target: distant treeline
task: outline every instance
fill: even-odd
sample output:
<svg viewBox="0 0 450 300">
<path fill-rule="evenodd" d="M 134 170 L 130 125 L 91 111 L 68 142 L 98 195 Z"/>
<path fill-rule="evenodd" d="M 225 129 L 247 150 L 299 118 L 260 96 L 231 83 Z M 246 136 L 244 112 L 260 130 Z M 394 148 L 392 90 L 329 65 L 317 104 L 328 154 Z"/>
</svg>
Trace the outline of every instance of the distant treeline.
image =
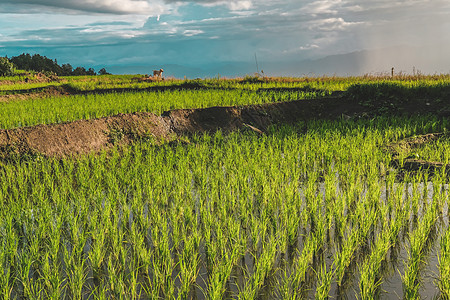
<svg viewBox="0 0 450 300">
<path fill-rule="evenodd" d="M 21 55 L 13 57 L 9 59 L 15 66 L 17 69 L 30 71 L 43 72 L 48 72 L 53 73 L 59 76 L 71 76 L 94 75 L 104 75 L 109 74 L 104 67 L 97 72 L 92 68 L 87 69 L 87 70 L 83 67 L 76 67 L 75 69 L 69 64 L 65 64 L 59 65 L 56 59 L 54 60 L 41 55 L 37 54 L 32 55 L 23 53 Z"/>
</svg>

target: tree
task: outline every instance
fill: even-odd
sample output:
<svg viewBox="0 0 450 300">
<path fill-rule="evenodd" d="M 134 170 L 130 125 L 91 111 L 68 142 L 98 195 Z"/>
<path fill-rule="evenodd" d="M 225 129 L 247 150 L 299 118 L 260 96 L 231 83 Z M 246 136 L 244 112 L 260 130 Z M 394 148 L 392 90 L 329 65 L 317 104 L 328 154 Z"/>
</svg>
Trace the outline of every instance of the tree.
<svg viewBox="0 0 450 300">
<path fill-rule="evenodd" d="M 75 76 L 79 76 L 86 75 L 87 72 L 85 68 L 83 67 L 78 67 L 73 70 L 73 75 Z"/>
<path fill-rule="evenodd" d="M 64 76 L 68 76 L 72 75 L 73 67 L 69 64 L 64 64 L 61 66 L 62 72 L 61 76 L 62 75 Z"/>
<path fill-rule="evenodd" d="M 18 69 L 25 70 L 31 70 L 32 60 L 32 59 L 31 55 L 27 53 L 27 54 L 24 53 L 20 55 L 15 57 L 12 57 L 10 61 L 16 65 Z"/>
<path fill-rule="evenodd" d="M 87 75 L 96 75 L 96 73 L 94 69 L 93 68 L 89 68 L 87 71 Z"/>
<path fill-rule="evenodd" d="M 24 70 L 32 70 L 38 72 L 51 72 L 61 76 L 62 71 L 61 67 L 58 65 L 56 60 L 53 60 L 41 55 L 37 54 L 32 55 L 24 53 L 16 57 L 12 57 L 11 60 L 19 69 Z"/>
<path fill-rule="evenodd" d="M 14 74 L 14 72 L 15 68 L 13 63 L 9 61 L 10 60 L 6 57 L 0 57 L 0 76 L 10 76 Z"/>
<path fill-rule="evenodd" d="M 39 54 L 31 55 L 27 53 L 22 53 L 21 55 L 11 58 L 10 60 L 14 65 L 17 69 L 30 71 L 43 72 L 55 74 L 59 76 L 75 76 L 92 75 L 92 76 L 96 75 L 95 69 L 91 68 L 87 70 L 83 67 L 78 67 L 74 69 L 71 64 L 67 63 L 60 66 L 56 59 L 51 59 L 46 57 Z M 104 68 L 99 71 L 99 75 L 104 75 L 109 74 Z"/>
<path fill-rule="evenodd" d="M 111 75 L 111 74 L 107 72 L 105 68 L 103 68 L 99 70 L 98 74 L 101 75 Z"/>
</svg>

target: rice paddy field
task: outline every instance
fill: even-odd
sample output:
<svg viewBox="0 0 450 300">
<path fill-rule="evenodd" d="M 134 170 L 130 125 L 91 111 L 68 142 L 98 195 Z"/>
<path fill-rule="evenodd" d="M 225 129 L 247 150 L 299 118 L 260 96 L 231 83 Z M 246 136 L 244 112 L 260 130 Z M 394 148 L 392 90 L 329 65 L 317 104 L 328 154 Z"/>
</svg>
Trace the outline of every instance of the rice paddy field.
<svg viewBox="0 0 450 300">
<path fill-rule="evenodd" d="M 104 76 L 62 79 L 56 83 L 41 83 L 42 87 L 70 85 L 75 94 L 12 99 L 0 101 L 0 129 L 6 129 L 87 119 L 139 111 L 161 113 L 170 109 L 312 100 L 342 92 L 368 107 L 380 106 L 378 114 L 369 117 L 301 120 L 295 124 L 275 124 L 263 135 L 244 130 L 227 133 L 221 131 L 200 133 L 185 137 L 181 143 L 159 143 L 149 140 L 95 154 L 58 158 L 38 155 L 1 160 L 0 168 L 0 299 L 397 299 L 450 299 L 449 176 L 445 167 L 433 171 L 422 169 L 411 171 L 402 168 L 403 162 L 411 156 L 448 165 L 450 157 L 449 119 L 435 114 L 396 114 L 396 103 L 414 98 L 425 98 L 444 107 L 449 104 L 450 76 L 433 76 L 387 78 L 375 77 L 218 80 L 135 82 L 131 76 Z M 441 138 L 393 156 L 386 147 L 401 140 L 428 133 L 443 133 Z M 15 95 L 36 87 L 12 78 L 0 79 L 0 94 Z"/>
</svg>

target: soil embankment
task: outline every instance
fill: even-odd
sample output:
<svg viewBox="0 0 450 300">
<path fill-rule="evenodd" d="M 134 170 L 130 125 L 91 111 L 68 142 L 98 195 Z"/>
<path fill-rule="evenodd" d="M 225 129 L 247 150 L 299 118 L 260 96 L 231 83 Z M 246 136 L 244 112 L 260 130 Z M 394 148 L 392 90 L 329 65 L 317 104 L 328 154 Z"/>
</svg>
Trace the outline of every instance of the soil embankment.
<svg viewBox="0 0 450 300">
<path fill-rule="evenodd" d="M 262 134 L 271 124 L 291 124 L 304 120 L 373 117 L 379 114 L 379 108 L 365 105 L 351 98 L 340 95 L 341 96 L 309 100 L 303 100 L 269 104 L 232 107 L 215 107 L 200 109 L 180 109 L 165 112 L 160 116 L 150 113 L 141 113 L 123 114 L 91 120 L 81 120 L 60 124 L 44 125 L 6 130 L 0 130 L 0 156 L 5 157 L 19 154 L 38 154 L 46 156 L 68 156 L 102 151 L 118 144 L 127 144 L 140 139 L 168 140 L 184 135 L 188 135 L 200 132 L 222 130 L 226 132 L 242 129 L 251 130 Z M 415 114 L 419 111 L 423 113 L 429 113 L 430 107 L 417 102 L 412 111 L 403 110 L 402 113 Z M 427 110 L 417 109 L 422 104 Z"/>
<path fill-rule="evenodd" d="M 120 114 L 115 116 L 89 120 L 82 120 L 66 123 L 47 125 L 39 125 L 31 127 L 11 129 L 9 130 L 0 130 L 0 148 L 5 155 L 13 153 L 17 154 L 22 153 L 38 153 L 47 156 L 66 156 L 76 154 L 81 154 L 100 151 L 106 149 L 119 142 L 125 143 L 129 141 L 129 134 L 141 135 L 149 133 L 158 138 L 166 138 L 169 134 L 170 130 L 162 118 L 153 114 L 145 113 L 136 113 L 134 114 Z"/>
<path fill-rule="evenodd" d="M 221 130 L 228 132 L 240 129 L 249 129 L 261 133 L 265 131 L 271 124 L 286 123 L 291 124 L 299 121 L 315 118 L 338 118 L 342 116 L 354 116 L 364 111 L 359 105 L 350 105 L 344 99 L 336 98 L 324 98 L 322 99 L 297 101 L 260 105 L 256 105 L 236 107 L 215 107 L 200 109 L 180 109 L 165 112 L 160 116 L 150 113 L 141 113 L 123 114 L 91 120 L 80 120 L 66 123 L 37 126 L 4 130 L 0 130 L 0 152 L 3 152 L 3 156 L 9 153 L 37 153 L 47 156 L 62 156 L 82 154 L 101 151 L 117 144 L 126 144 L 135 140 L 152 138 L 156 140 L 166 140 L 175 138 L 179 136 L 192 134 L 200 132 Z"/>
</svg>

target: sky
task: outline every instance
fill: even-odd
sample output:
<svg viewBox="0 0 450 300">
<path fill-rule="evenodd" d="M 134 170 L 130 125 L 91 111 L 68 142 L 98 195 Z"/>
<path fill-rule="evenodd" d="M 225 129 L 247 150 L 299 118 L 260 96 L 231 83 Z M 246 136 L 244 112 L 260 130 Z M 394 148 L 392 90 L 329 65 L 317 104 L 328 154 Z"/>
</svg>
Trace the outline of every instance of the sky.
<svg viewBox="0 0 450 300">
<path fill-rule="evenodd" d="M 323 70 L 329 73 L 340 73 L 339 55 L 364 51 L 359 55 L 358 66 L 352 72 L 376 72 L 384 70 L 395 64 L 409 72 L 413 67 L 428 73 L 450 73 L 450 61 L 447 57 L 450 49 L 450 1 L 446 0 L 316 0 L 181 0 L 0 0 L 0 56 L 16 56 L 22 53 L 38 53 L 63 63 L 69 63 L 75 66 L 104 66 L 112 68 L 119 66 L 160 66 L 178 68 L 185 67 L 191 73 L 198 69 L 218 70 L 235 67 L 236 77 L 246 70 L 235 66 L 248 66 L 273 69 L 278 75 L 283 74 L 283 66 L 294 66 L 303 61 L 317 61 L 317 65 L 324 64 L 323 57 L 334 56 Z"/>
</svg>

